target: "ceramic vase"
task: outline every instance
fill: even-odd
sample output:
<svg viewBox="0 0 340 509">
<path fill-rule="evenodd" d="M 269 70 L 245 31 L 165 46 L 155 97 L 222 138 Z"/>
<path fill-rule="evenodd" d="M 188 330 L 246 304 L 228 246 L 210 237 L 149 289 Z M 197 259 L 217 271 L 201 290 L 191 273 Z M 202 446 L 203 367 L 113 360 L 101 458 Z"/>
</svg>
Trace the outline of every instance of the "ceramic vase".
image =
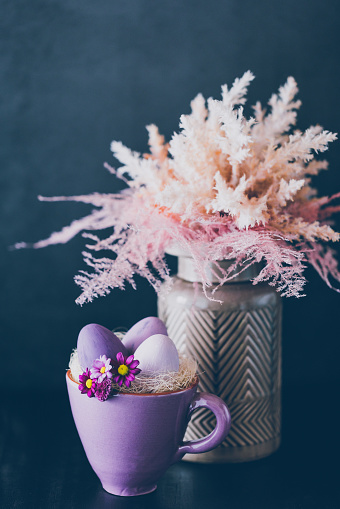
<svg viewBox="0 0 340 509">
<path fill-rule="evenodd" d="M 163 287 L 158 297 L 158 314 L 167 326 L 169 336 L 173 339 L 179 351 L 195 358 L 199 364 L 200 379 L 199 390 L 214 393 L 223 399 L 230 409 L 232 421 L 230 433 L 219 447 L 204 455 L 186 455 L 185 460 L 203 462 L 243 462 L 257 459 L 270 455 L 279 447 L 281 423 L 281 319 L 282 311 L 281 298 L 275 290 L 266 284 L 252 285 L 251 280 L 258 272 L 259 268 L 254 265 L 215 291 L 214 298 L 224 303 L 209 300 L 205 297 L 191 258 L 186 256 L 178 256 L 178 273 L 173 279 L 173 285 L 170 292 Z M 186 433 L 186 440 L 196 440 L 212 430 L 215 424 L 214 416 L 207 409 L 199 409 L 193 416 Z M 217 285 L 217 281 L 211 273 L 212 291 Z M 227 268 L 230 262 L 219 262 L 223 269 Z"/>
</svg>

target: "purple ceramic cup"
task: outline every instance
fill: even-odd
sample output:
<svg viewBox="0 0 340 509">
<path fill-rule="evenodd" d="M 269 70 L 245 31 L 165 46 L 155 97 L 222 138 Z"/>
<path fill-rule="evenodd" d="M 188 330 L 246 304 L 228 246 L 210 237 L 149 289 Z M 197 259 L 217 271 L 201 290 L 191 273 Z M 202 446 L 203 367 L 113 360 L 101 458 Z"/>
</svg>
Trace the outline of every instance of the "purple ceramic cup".
<svg viewBox="0 0 340 509">
<path fill-rule="evenodd" d="M 109 493 L 121 496 L 134 496 L 153 492 L 157 487 L 157 482 L 170 465 L 181 459 L 187 453 L 201 453 L 209 451 L 218 446 L 223 441 L 230 429 L 231 420 L 229 411 L 225 403 L 217 396 L 205 393 L 196 393 L 198 381 L 190 388 L 176 392 L 156 394 L 139 394 L 117 393 L 102 403 L 94 397 L 89 398 L 78 390 L 79 384 L 73 380 L 69 370 L 66 377 L 69 396 L 73 417 L 87 457 L 93 469 L 98 476 L 104 489 Z M 196 441 L 182 442 L 192 412 L 201 407 L 210 409 L 216 415 L 216 427 L 209 435 Z"/>
</svg>

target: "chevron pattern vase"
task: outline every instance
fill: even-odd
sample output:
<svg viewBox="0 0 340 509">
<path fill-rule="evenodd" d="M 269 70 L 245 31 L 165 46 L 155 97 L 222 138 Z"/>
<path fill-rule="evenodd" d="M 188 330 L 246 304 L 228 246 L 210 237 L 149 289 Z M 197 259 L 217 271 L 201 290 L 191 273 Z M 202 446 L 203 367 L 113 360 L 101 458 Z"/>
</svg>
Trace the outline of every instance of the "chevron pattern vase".
<svg viewBox="0 0 340 509">
<path fill-rule="evenodd" d="M 253 286 L 247 279 L 223 286 L 217 293 L 216 297 L 223 301 L 222 307 L 219 303 L 208 301 L 201 292 L 195 291 L 192 282 L 186 280 L 181 277 L 175 276 L 173 288 L 170 293 L 159 298 L 159 316 L 166 324 L 169 335 L 174 341 L 179 351 L 195 358 L 199 362 L 200 381 L 199 390 L 214 393 L 226 401 L 232 415 L 232 425 L 229 435 L 221 446 L 212 452 L 199 455 L 188 455 L 184 458 L 189 461 L 212 462 L 237 462 L 254 460 L 269 455 L 278 448 L 280 441 L 281 409 L 281 300 L 276 291 L 266 285 Z M 186 440 L 192 440 L 205 436 L 213 430 L 215 425 L 214 417 L 207 409 L 199 409 L 193 416 L 187 431 Z"/>
</svg>

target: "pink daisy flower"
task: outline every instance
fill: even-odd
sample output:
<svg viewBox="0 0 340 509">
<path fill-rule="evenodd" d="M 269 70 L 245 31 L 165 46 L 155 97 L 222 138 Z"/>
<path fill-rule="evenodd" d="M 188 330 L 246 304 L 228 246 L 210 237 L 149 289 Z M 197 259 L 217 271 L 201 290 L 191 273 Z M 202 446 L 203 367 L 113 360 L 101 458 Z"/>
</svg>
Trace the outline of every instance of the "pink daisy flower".
<svg viewBox="0 0 340 509">
<path fill-rule="evenodd" d="M 111 371 L 112 367 L 110 363 L 111 359 L 106 357 L 106 355 L 103 355 L 99 357 L 101 358 L 95 360 L 91 369 L 91 379 L 97 379 L 98 383 L 101 383 L 104 379 L 108 378 L 112 378 L 112 373 Z"/>
</svg>

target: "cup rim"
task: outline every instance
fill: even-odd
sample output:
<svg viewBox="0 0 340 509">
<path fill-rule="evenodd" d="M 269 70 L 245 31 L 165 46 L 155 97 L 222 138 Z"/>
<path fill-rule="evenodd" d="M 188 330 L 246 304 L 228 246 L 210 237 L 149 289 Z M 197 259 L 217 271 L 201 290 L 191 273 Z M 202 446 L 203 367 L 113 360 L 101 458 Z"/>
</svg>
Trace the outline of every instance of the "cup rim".
<svg viewBox="0 0 340 509">
<path fill-rule="evenodd" d="M 125 392 L 118 392 L 113 396 L 137 396 L 144 397 L 170 395 L 179 393 L 187 391 L 197 387 L 197 386 L 199 382 L 199 378 L 197 374 L 196 374 L 194 380 L 190 386 L 184 389 L 180 389 L 175 391 L 170 391 L 155 393 L 147 393 Z M 66 374 L 68 379 L 73 383 L 77 385 L 81 384 L 75 380 L 72 376 L 71 371 L 72 370 L 68 369 Z"/>
</svg>

